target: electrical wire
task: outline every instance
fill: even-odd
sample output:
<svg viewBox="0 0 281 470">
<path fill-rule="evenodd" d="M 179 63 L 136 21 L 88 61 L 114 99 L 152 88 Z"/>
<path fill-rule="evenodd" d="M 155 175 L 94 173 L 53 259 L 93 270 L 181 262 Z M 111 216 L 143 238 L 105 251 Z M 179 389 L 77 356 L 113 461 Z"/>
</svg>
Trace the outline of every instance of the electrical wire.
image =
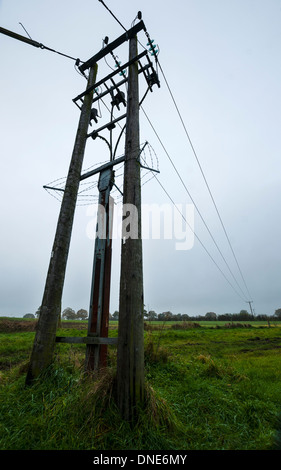
<svg viewBox="0 0 281 470">
<path fill-rule="evenodd" d="M 199 242 L 208 255 L 219 270 L 225 279 L 240 298 L 244 301 L 244 299 L 235 288 L 226 276 L 210 253 L 205 246 L 193 229 L 177 206 L 174 201 L 169 194 L 166 189 L 159 180 L 157 176 L 155 175 L 154 175 L 158 183 L 161 187 L 170 200 L 174 206 L 178 211 L 184 220 L 191 230 L 196 238 Z"/>
<path fill-rule="evenodd" d="M 40 47 L 41 49 L 45 49 L 52 52 L 60 55 L 75 61 L 76 66 L 77 65 L 80 63 L 85 63 L 82 61 L 78 58 L 73 57 L 58 51 L 52 48 L 50 48 L 46 46 L 41 43 L 36 43 L 36 41 L 33 41 L 33 40 L 28 32 L 24 26 L 20 21 L 19 23 L 24 30 L 28 36 L 30 40 L 37 44 L 36 47 Z M 17 39 L 21 40 L 25 40 L 24 37 L 22 37 L 18 36 Z M 35 45 L 34 43 L 33 45 Z"/>
<path fill-rule="evenodd" d="M 231 269 L 219 247 L 212 234 L 199 209 L 192 196 L 175 165 L 169 154 L 160 137 L 148 116 L 142 106 L 141 108 L 147 119 L 154 132 L 166 154 L 176 173 L 184 187 L 191 200 L 195 207 L 201 219 L 213 241 L 216 247 L 224 261 L 230 273 L 234 280 L 244 297 L 243 300 L 245 300 L 246 296 L 235 277 Z"/>
<path fill-rule="evenodd" d="M 249 290 L 244 277 L 233 248 L 221 216 L 209 185 L 201 165 L 193 144 L 190 137 L 183 119 L 176 102 L 173 94 L 167 80 L 162 67 L 160 63 L 158 62 L 162 74 L 167 87 L 175 107 L 183 127 L 188 140 L 199 167 L 201 173 L 212 201 L 224 232 L 234 258 L 240 274 L 244 284 L 249 296 L 251 297 Z"/>
<path fill-rule="evenodd" d="M 161 65 L 157 59 L 157 61 L 167 87 L 181 121 L 190 145 L 198 164 L 209 193 L 213 203 L 222 226 L 224 232 L 240 273 L 242 279 L 248 293 L 250 295 L 246 282 L 234 251 L 225 227 L 218 209 L 213 196 L 196 152 L 186 127 L 176 102 Z M 201 214 L 193 200 L 186 186 L 174 164 L 162 143 L 152 124 L 144 110 L 142 108 L 154 131 L 169 158 L 177 174 L 192 200 L 202 220 L 213 240 L 220 253 L 234 278 L 236 283 L 241 291 L 243 292 L 232 272 L 222 253 L 214 239 Z M 113 17 L 125 31 L 127 31 L 124 26 L 113 13 L 106 5 L 103 0 L 97 0 L 100 1 Z"/>
<path fill-rule="evenodd" d="M 103 5 L 109 12 L 119 24 L 125 31 L 127 31 L 126 29 L 118 19 L 113 13 L 107 6 L 104 2 L 103 0 L 98 0 L 99 2 L 103 4 Z"/>
</svg>

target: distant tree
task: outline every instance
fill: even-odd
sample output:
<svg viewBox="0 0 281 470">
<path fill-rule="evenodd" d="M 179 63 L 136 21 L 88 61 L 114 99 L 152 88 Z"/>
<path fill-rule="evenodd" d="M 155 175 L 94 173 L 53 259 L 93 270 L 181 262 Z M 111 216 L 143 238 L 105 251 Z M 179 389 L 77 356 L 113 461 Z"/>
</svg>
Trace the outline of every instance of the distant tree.
<svg viewBox="0 0 281 470">
<path fill-rule="evenodd" d="M 278 308 L 280 309 L 275 310 L 274 316 L 278 318 L 279 319 L 281 319 L 281 308 Z"/>
<path fill-rule="evenodd" d="M 88 318 L 88 314 L 87 310 L 83 309 L 79 309 L 81 310 L 78 310 L 76 314 L 76 318 L 79 320 L 86 320 Z"/>
<path fill-rule="evenodd" d="M 217 314 L 213 312 L 207 312 L 205 315 L 205 319 L 211 321 L 213 321 L 217 319 Z"/>
<path fill-rule="evenodd" d="M 172 318 L 173 321 L 182 321 L 182 314 L 180 313 L 176 314 L 174 314 Z"/>
<path fill-rule="evenodd" d="M 256 320 L 259 321 L 267 321 L 271 318 L 265 314 L 260 314 L 256 316 Z"/>
<path fill-rule="evenodd" d="M 35 315 L 38 319 L 39 318 L 41 306 L 40 306 L 35 313 Z"/>
<path fill-rule="evenodd" d="M 243 321 L 247 321 L 251 319 L 252 319 L 252 315 L 246 310 L 241 310 L 239 314 L 239 320 Z"/>
<path fill-rule="evenodd" d="M 118 320 L 119 318 L 119 312 L 118 311 L 114 311 L 114 313 L 112 315 L 112 319 L 114 320 Z"/>
<path fill-rule="evenodd" d="M 150 321 L 157 320 L 157 313 L 153 310 L 151 310 L 148 312 L 147 319 Z"/>
<path fill-rule="evenodd" d="M 26 314 L 22 317 L 25 318 L 30 318 L 34 319 L 35 317 L 35 315 L 30 313 Z"/>
<path fill-rule="evenodd" d="M 158 315 L 158 320 L 163 321 L 171 321 L 173 318 L 173 314 L 169 311 L 165 312 L 163 312 L 159 314 Z"/>
<path fill-rule="evenodd" d="M 224 321 L 228 322 L 232 321 L 232 314 L 228 313 L 223 314 L 217 316 L 219 317 L 217 319 L 220 321 Z"/>
<path fill-rule="evenodd" d="M 189 321 L 190 319 L 189 315 L 187 314 L 182 314 L 182 321 Z"/>
<path fill-rule="evenodd" d="M 76 319 L 76 314 L 74 310 L 68 307 L 68 308 L 65 309 L 62 314 L 62 317 L 68 320 L 72 320 Z"/>
</svg>

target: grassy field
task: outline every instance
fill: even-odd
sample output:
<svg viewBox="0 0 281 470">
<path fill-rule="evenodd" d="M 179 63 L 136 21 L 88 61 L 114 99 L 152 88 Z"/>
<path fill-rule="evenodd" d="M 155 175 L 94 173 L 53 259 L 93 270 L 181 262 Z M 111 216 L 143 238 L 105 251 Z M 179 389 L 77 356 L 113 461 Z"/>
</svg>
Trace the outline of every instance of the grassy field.
<svg viewBox="0 0 281 470">
<path fill-rule="evenodd" d="M 34 336 L 34 321 L 0 320 L 0 450 L 38 450 L 263 450 L 278 449 L 281 406 L 280 402 L 281 382 L 280 351 L 281 345 L 281 325 L 276 323 L 269 328 L 267 324 L 224 325 L 212 322 L 196 324 L 146 323 L 145 334 L 145 359 L 147 407 L 140 416 L 137 424 L 132 428 L 120 418 L 114 399 L 116 346 L 109 349 L 109 367 L 101 377 L 94 380 L 83 373 L 85 346 L 60 344 L 56 346 L 56 357 L 53 365 L 45 376 L 31 387 L 24 388 L 25 375 Z M 86 335 L 86 323 L 80 322 L 63 323 L 57 335 L 76 336 Z M 118 336 L 118 323 L 110 322 L 110 336 Z"/>
</svg>

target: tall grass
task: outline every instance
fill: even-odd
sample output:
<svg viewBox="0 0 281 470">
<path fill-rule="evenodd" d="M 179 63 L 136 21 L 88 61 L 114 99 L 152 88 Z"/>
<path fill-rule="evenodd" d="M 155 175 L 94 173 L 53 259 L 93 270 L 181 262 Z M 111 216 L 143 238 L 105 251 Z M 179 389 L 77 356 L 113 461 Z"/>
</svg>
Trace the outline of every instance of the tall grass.
<svg viewBox="0 0 281 470">
<path fill-rule="evenodd" d="M 23 376 L 7 385 L 0 396 L 1 400 L 0 449 L 65 450 L 82 450 L 165 449 L 171 449 L 177 445 L 172 443 L 180 433 L 181 425 L 165 401 L 159 397 L 149 385 L 146 386 L 146 403 L 144 409 L 139 413 L 137 422 L 132 425 L 121 419 L 115 398 L 115 368 L 109 368 L 101 373 L 96 379 L 77 372 L 71 373 L 64 368 L 56 365 L 51 368 L 29 388 L 24 387 Z"/>
<path fill-rule="evenodd" d="M 201 327 L 182 329 L 151 329 L 145 333 L 146 401 L 144 409 L 138 414 L 138 420 L 133 426 L 121 419 L 116 403 L 116 349 L 110 349 L 109 367 L 95 378 L 85 375 L 83 368 L 85 351 L 82 345 L 58 345 L 54 365 L 30 387 L 25 388 L 25 372 L 33 337 L 31 332 L 1 336 L 2 351 L 8 361 L 2 363 L 2 374 L 0 378 L 0 449 L 65 450 L 206 450 L 221 450 L 225 449 L 244 450 L 271 449 L 281 441 L 278 436 L 280 405 L 281 378 L 280 361 L 281 333 L 279 328 L 255 329 L 214 329 Z"/>
</svg>

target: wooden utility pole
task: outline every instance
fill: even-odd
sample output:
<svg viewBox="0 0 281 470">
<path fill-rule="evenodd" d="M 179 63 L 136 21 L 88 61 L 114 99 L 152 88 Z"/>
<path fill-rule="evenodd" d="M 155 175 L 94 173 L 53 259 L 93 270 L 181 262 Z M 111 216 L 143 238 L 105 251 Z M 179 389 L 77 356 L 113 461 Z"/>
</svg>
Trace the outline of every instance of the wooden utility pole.
<svg viewBox="0 0 281 470">
<path fill-rule="evenodd" d="M 81 108 L 81 113 L 67 179 L 62 202 L 54 241 L 45 286 L 35 338 L 26 379 L 27 386 L 45 369 L 52 363 L 54 350 L 55 346 L 57 326 L 61 310 L 61 302 L 70 242 L 77 198 L 84 155 L 87 137 L 87 132 L 89 124 L 93 97 L 93 90 L 86 94 Z M 87 88 L 93 87 L 96 79 L 97 69 L 97 65 L 95 64 L 90 68 Z"/>
<path fill-rule="evenodd" d="M 129 67 L 128 86 L 127 109 L 126 140 L 125 147 L 123 207 L 123 224 L 128 215 L 126 211 L 129 203 L 137 210 L 137 238 L 127 238 L 126 229 L 122 234 L 119 315 L 117 361 L 117 397 L 119 409 L 125 419 L 130 420 L 134 417 L 137 408 L 142 405 L 144 398 L 144 354 L 143 295 L 143 272 L 141 226 L 141 188 L 139 154 L 139 98 L 138 75 L 138 62 L 136 61 Z M 137 56 L 137 37 L 130 38 L 129 53 L 129 61 Z M 126 228 L 135 231 L 135 227 L 131 226 Z"/>
</svg>

